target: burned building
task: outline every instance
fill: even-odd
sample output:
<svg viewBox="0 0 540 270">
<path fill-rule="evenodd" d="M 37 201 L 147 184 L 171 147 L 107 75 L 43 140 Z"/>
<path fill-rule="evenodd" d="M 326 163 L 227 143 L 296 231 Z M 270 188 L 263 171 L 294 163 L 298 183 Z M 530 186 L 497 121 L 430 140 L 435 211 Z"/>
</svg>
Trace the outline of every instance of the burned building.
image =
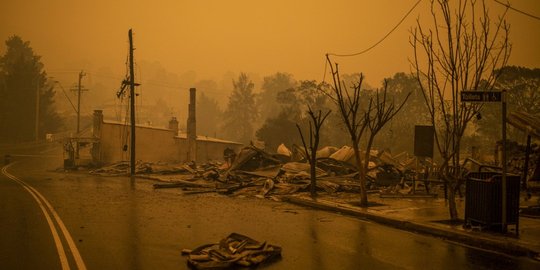
<svg viewBox="0 0 540 270">
<path fill-rule="evenodd" d="M 228 148 L 237 151 L 242 147 L 241 143 L 204 136 L 200 136 L 196 134 L 196 117 L 195 113 L 196 93 L 195 88 L 190 88 L 190 102 L 188 111 L 187 130 L 183 132 L 179 130 L 177 118 L 173 117 L 169 122 L 168 128 L 160 128 L 141 125 L 136 125 L 135 130 L 135 142 L 136 156 L 137 160 L 153 162 L 161 161 L 166 162 L 186 162 L 190 161 L 203 162 L 214 160 L 223 160 L 223 156 L 224 150 Z M 97 140 L 92 147 L 92 164 L 107 164 L 125 160 L 129 160 L 130 151 L 129 147 L 130 133 L 130 129 L 127 123 L 105 120 L 104 119 L 102 110 L 95 110 L 93 117 L 93 129 L 92 134 Z"/>
</svg>

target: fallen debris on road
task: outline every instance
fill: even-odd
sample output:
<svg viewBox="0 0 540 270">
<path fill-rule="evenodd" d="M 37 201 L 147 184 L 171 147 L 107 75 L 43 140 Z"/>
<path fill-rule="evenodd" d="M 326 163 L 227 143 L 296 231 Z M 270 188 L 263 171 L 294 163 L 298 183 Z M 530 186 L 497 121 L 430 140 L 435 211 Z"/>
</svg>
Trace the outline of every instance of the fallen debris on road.
<svg viewBox="0 0 540 270">
<path fill-rule="evenodd" d="M 187 266 L 196 269 L 229 269 L 234 266 L 245 267 L 253 267 L 265 262 L 270 262 L 281 257 L 281 247 L 275 245 L 267 244 L 266 241 L 261 243 L 244 235 L 233 233 L 223 239 L 218 243 L 212 244 L 206 244 L 191 250 L 186 249 L 181 251 L 183 256 L 188 256 Z"/>
</svg>

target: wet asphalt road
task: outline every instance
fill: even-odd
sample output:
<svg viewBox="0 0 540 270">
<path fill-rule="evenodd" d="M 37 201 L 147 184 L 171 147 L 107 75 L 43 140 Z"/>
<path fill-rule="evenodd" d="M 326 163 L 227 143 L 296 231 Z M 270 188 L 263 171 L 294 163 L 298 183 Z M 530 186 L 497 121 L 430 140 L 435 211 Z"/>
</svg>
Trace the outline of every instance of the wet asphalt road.
<svg viewBox="0 0 540 270">
<path fill-rule="evenodd" d="M 184 195 L 177 189 L 156 190 L 152 188 L 153 181 L 142 179 L 131 180 L 127 177 L 95 177 L 80 173 L 61 173 L 51 171 L 60 166 L 61 159 L 52 157 L 42 158 L 22 157 L 7 170 L 39 191 L 52 205 L 69 231 L 88 269 L 186 269 L 186 258 L 179 255 L 183 248 L 194 248 L 203 244 L 215 242 L 233 232 L 244 234 L 258 240 L 280 245 L 283 249 L 282 259 L 262 269 L 540 269 L 539 263 L 526 258 L 517 258 L 470 248 L 435 238 L 402 231 L 342 215 L 308 209 L 283 203 L 253 198 L 233 198 L 212 194 Z M 51 233 L 43 214 L 30 193 L 8 177 L 0 174 L 0 269 L 61 269 L 59 259 Z M 66 242 L 62 240 L 71 268 L 77 269 Z"/>
</svg>

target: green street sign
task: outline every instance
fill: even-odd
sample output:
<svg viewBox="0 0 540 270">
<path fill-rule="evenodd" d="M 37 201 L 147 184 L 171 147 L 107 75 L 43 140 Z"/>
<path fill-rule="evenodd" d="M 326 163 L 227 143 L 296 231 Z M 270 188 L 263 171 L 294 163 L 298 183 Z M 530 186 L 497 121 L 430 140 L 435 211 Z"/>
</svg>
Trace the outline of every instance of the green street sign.
<svg viewBox="0 0 540 270">
<path fill-rule="evenodd" d="M 498 91 L 463 91 L 459 94 L 461 94 L 461 101 L 464 102 L 501 102 L 502 100 L 502 92 Z"/>
</svg>

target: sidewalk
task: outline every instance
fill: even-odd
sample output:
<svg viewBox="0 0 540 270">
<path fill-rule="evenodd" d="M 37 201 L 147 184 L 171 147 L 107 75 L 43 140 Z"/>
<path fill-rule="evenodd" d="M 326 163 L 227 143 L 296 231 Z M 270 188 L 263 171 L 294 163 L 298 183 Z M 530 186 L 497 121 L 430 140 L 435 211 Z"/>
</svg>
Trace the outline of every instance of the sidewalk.
<svg viewBox="0 0 540 270">
<path fill-rule="evenodd" d="M 356 206 L 359 199 L 359 194 L 341 194 L 337 196 L 320 194 L 318 198 L 314 200 L 306 194 L 285 196 L 284 200 L 295 204 L 351 215 L 396 228 L 434 236 L 471 246 L 482 248 L 517 256 L 527 256 L 540 261 L 540 219 L 519 216 L 519 237 L 516 237 L 514 224 L 508 226 L 509 233 L 505 234 L 475 229 L 464 229 L 462 223 L 451 225 L 448 221 L 448 208 L 443 198 L 425 198 L 420 197 L 412 198 L 380 198 L 379 194 L 368 194 L 368 201 L 377 205 L 364 208 Z M 461 199 L 457 199 L 459 217 L 463 219 L 465 202 Z"/>
</svg>

